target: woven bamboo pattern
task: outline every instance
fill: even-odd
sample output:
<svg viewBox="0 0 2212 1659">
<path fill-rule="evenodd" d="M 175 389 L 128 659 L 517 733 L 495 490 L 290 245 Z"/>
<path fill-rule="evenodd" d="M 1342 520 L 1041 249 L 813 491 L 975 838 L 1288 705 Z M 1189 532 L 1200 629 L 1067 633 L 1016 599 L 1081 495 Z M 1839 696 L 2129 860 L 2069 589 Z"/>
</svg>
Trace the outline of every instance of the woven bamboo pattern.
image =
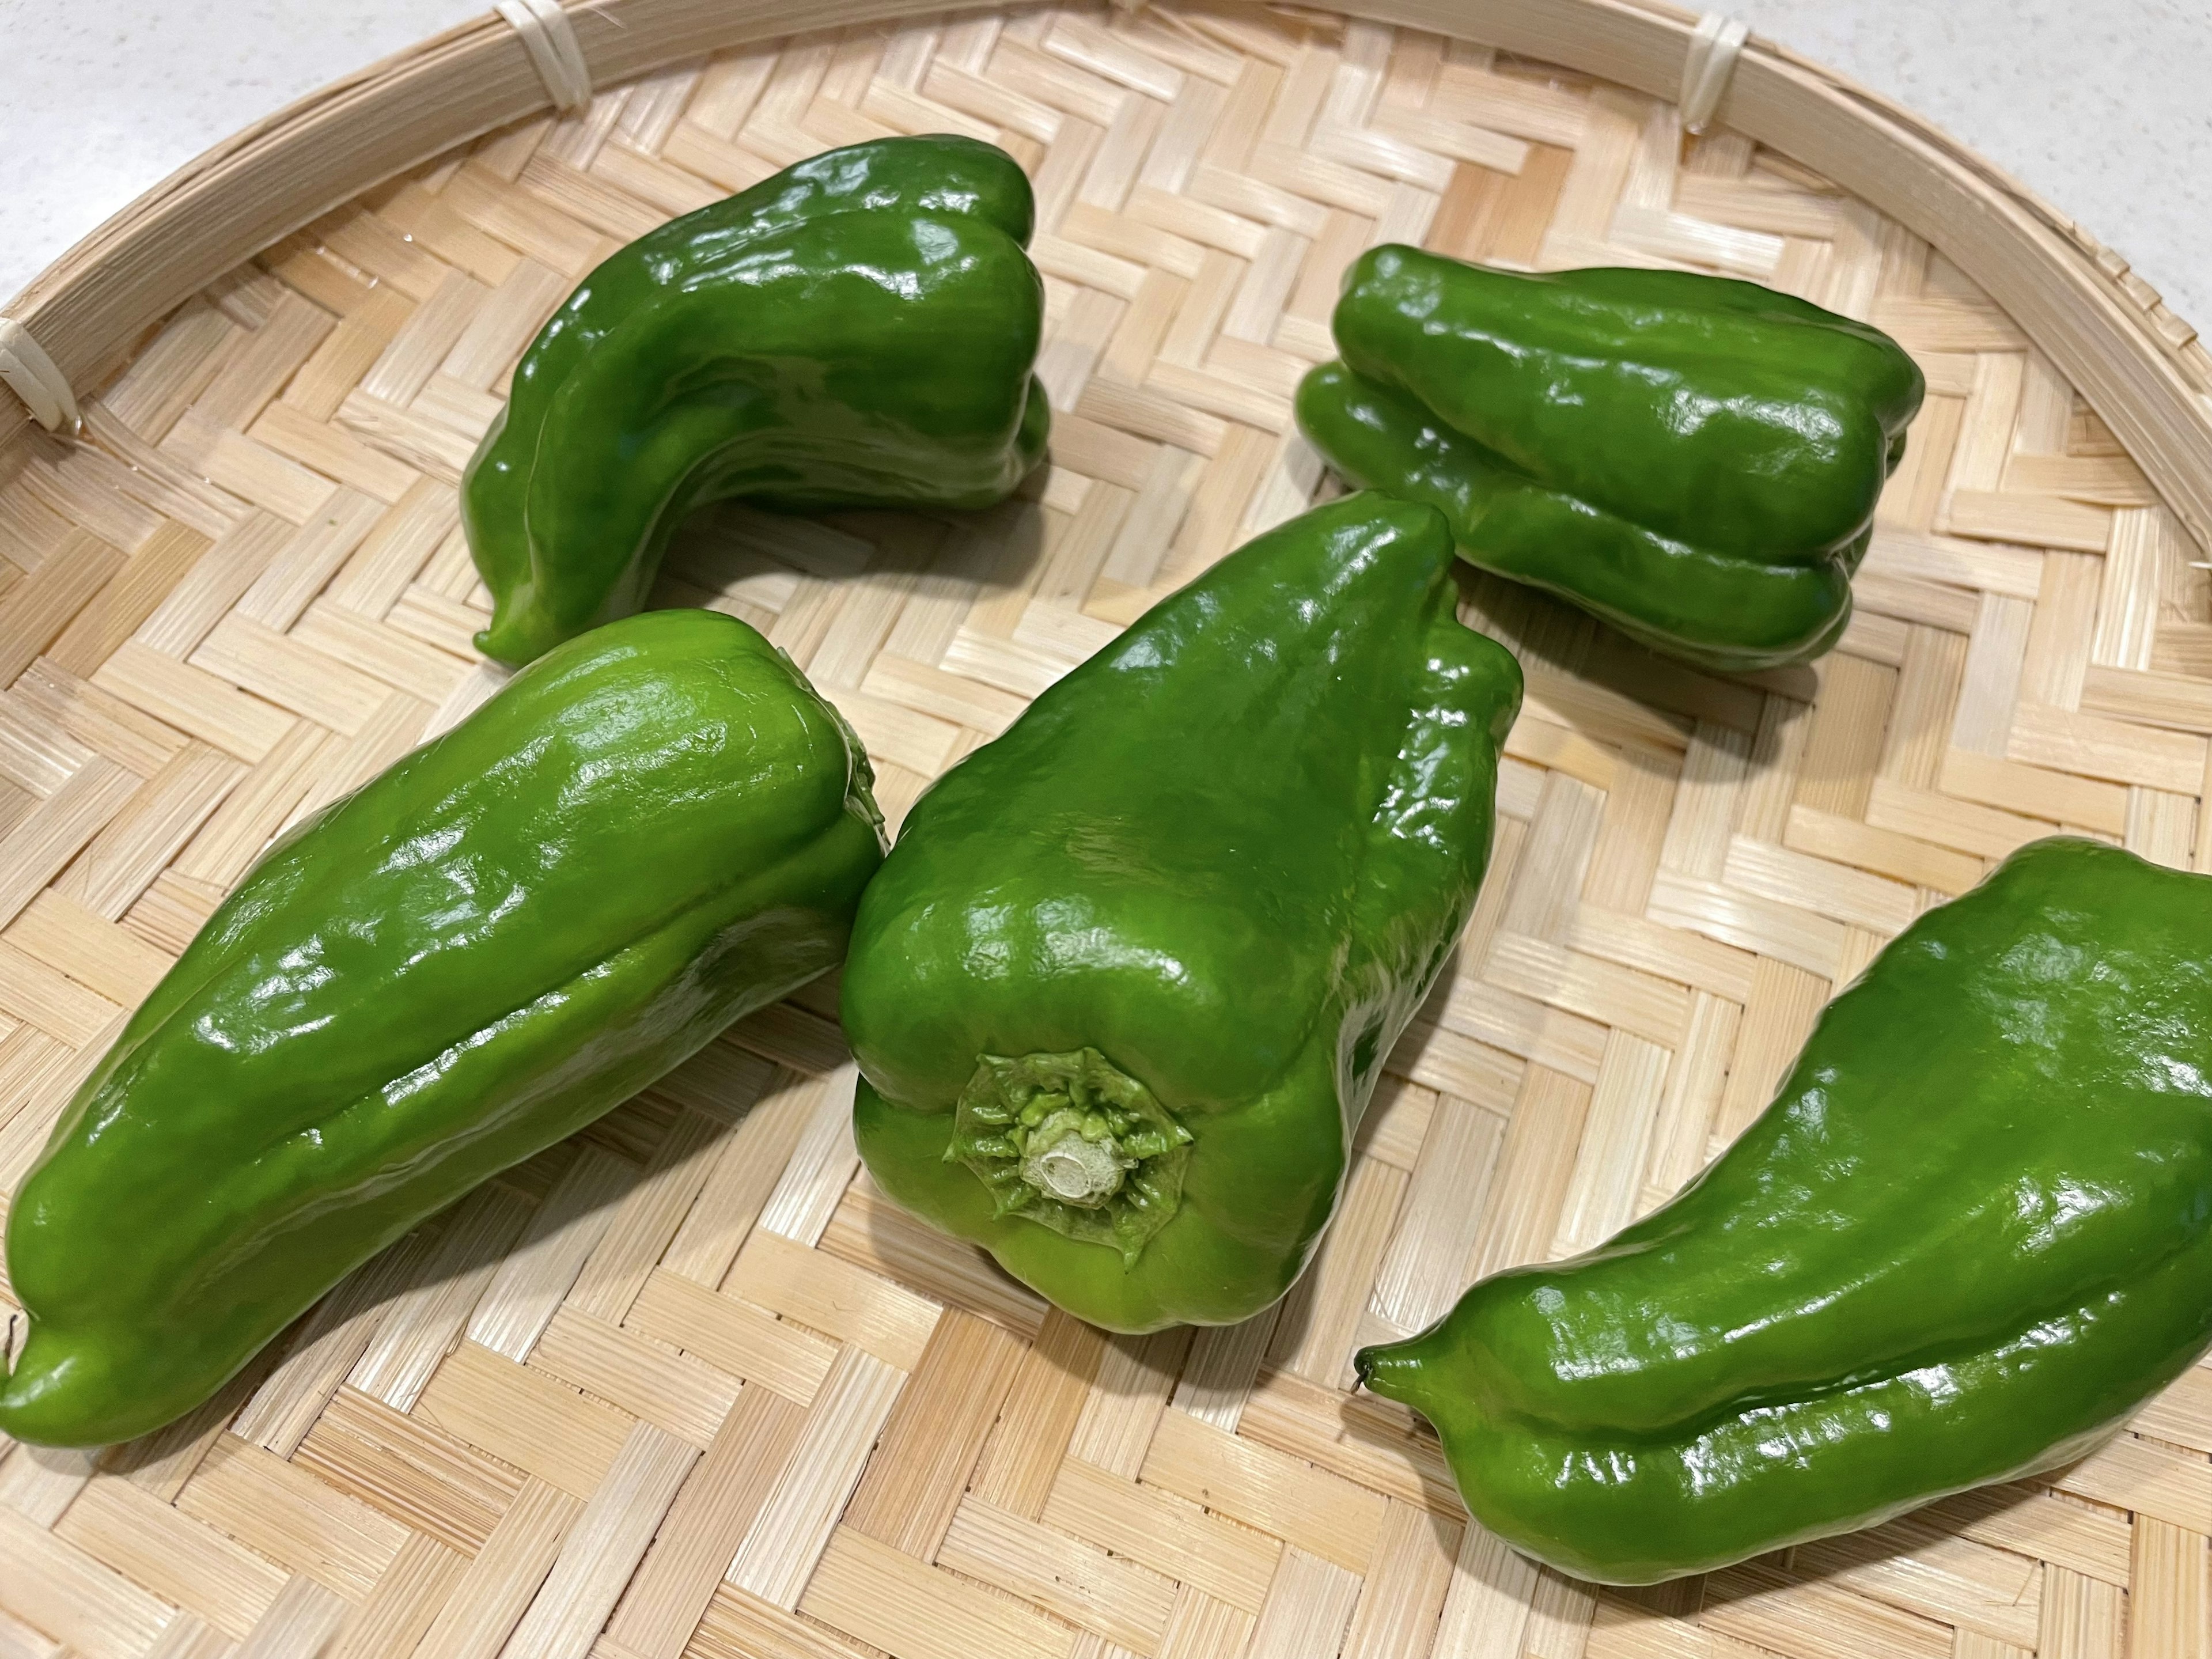
<svg viewBox="0 0 2212 1659">
<path fill-rule="evenodd" d="M 94 1455 L 0 1445 L 0 1656 L 559 1659 L 1692 1659 L 2204 1656 L 2212 1510 L 2212 1370 L 2192 1370 L 2106 1450 L 2052 1480 L 1963 1496 L 1883 1528 L 1644 1593 L 1600 1591 L 1532 1565 L 1466 1520 L 1431 1434 L 1402 1409 L 1347 1390 L 1354 1346 L 1426 1324 L 1482 1273 L 1586 1247 L 1672 1193 L 1759 1111 L 1821 1005 L 1923 908 L 1966 889 L 2012 847 L 2063 825 L 2179 866 L 2211 867 L 2212 629 L 2202 556 L 2110 433 L 2014 324 L 1923 240 L 1786 159 L 1724 131 L 1685 141 L 1671 106 L 1569 71 L 1318 11 L 1048 9 L 795 39 L 604 89 L 585 112 L 507 128 L 332 213 L 184 306 L 85 406 L 82 444 L 27 434 L 0 501 L 0 1191 L 13 1190 L 80 1077 L 268 839 L 465 714 L 499 684 L 469 642 L 489 613 L 456 524 L 455 484 L 524 344 L 581 275 L 624 240 L 828 146 L 897 131 L 962 131 L 1005 144 L 1036 179 L 1054 423 L 1051 465 L 993 513 L 783 519 L 722 507 L 684 532 L 657 599 L 729 610 L 787 649 L 866 738 L 889 816 L 1163 593 L 1332 487 L 1289 418 L 1347 261 L 1380 239 L 1518 267 L 1666 264 L 1759 279 L 1885 327 L 1917 355 L 1931 392 L 1887 497 L 1843 645 L 1819 665 L 1728 680 L 1651 659 L 1571 610 L 1466 572 L 1466 616 L 1520 653 L 1530 694 L 1504 767 L 1493 871 L 1455 970 L 1391 1060 L 1322 1255 L 1285 1304 L 1240 1328 L 1109 1339 L 890 1207 L 858 1169 L 833 981 L 754 1017 L 592 1128 L 489 1183 L 357 1273 L 204 1410 L 146 1441 Z"/>
</svg>

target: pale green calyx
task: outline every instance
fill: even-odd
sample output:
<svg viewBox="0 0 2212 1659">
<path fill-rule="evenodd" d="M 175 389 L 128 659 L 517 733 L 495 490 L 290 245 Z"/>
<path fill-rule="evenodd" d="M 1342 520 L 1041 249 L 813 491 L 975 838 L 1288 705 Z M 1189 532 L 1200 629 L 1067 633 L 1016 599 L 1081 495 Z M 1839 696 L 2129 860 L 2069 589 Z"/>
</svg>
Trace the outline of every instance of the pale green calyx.
<svg viewBox="0 0 2212 1659">
<path fill-rule="evenodd" d="M 1116 1068 L 1094 1048 L 1063 1053 L 1036 1053 L 1014 1059 L 985 1054 L 958 1101 L 947 1161 L 961 1161 L 992 1191 L 998 1215 L 1019 1214 L 1073 1238 L 1116 1248 L 1128 1265 L 1177 1209 L 1192 1137 L 1143 1085 Z"/>
</svg>

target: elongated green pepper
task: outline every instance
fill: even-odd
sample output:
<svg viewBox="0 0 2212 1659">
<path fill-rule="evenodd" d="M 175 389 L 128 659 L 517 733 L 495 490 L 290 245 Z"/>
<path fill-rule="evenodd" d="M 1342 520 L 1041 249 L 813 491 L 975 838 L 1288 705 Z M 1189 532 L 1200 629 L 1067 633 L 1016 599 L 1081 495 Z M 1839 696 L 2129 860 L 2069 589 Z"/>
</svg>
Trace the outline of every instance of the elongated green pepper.
<svg viewBox="0 0 2212 1659">
<path fill-rule="evenodd" d="M 1120 1331 L 1240 1321 L 1281 1296 L 1300 1272 L 1336 1203 L 1355 1126 L 1391 1048 L 1448 957 L 1471 909 L 1491 847 L 1498 746 L 1520 704 L 1521 674 L 1505 650 L 1457 622 L 1449 534 L 1432 509 L 1365 495 L 1305 514 L 1237 550 L 1044 693 L 1006 733 L 963 762 L 922 797 L 862 906 L 842 985 L 843 1017 L 860 1070 L 854 1127 L 861 1153 L 883 1190 L 941 1229 L 986 1245 L 1008 1270 L 1079 1316 Z"/>
<path fill-rule="evenodd" d="M 1705 1570 L 1800 1540 L 1869 1525 L 1948 1492 L 2053 1468 L 2087 1451 L 2212 1343 L 2212 882 L 2094 842 L 2055 838 L 2022 848 L 1967 896 L 1923 915 L 1826 1009 L 1772 1106 L 1680 1196 L 1580 1257 L 1484 1279 L 1426 1333 L 1357 1357 L 1366 1387 L 1417 1408 L 1436 1424 L 1468 1508 L 1485 1525 L 1539 1559 L 1584 1578 L 1635 1584 Z"/>
<path fill-rule="evenodd" d="M 1028 179 L 1004 150 L 962 137 L 880 139 L 825 153 L 648 234 L 599 265 L 546 325 L 516 368 L 509 403 L 481 443 L 462 483 L 463 524 L 495 613 L 476 642 L 489 656 L 520 664 L 574 634 L 641 607 L 675 527 L 693 507 L 738 495 L 781 510 L 849 507 L 981 507 L 1004 500 L 1042 455 L 1050 417 L 1044 391 L 1031 374 L 1043 321 L 1042 282 L 1024 252 L 1035 213 Z"/>
<path fill-rule="evenodd" d="M 1808 659 L 1832 647 L 1849 619 L 1851 576 L 1864 552 L 1881 484 L 1898 462 L 1924 384 L 1912 360 L 1880 331 L 1749 283 L 1661 270 L 1593 269 L 1532 276 L 1481 268 L 1394 244 L 1369 251 L 1349 270 L 1332 325 L 1342 359 L 1311 371 L 1296 399 L 1299 424 L 1326 459 L 1352 481 L 1430 502 L 1446 513 L 1465 556 L 1484 568 L 1555 592 L 1655 648 L 1726 671 Z"/>
<path fill-rule="evenodd" d="M 43 1443 L 92 1444 L 133 1437 L 197 1406 L 347 1272 L 484 1178 L 577 1129 L 682 1061 L 736 1017 L 814 977 L 838 959 L 859 894 L 883 852 L 865 757 L 841 721 L 785 658 L 744 623 L 710 611 L 649 612 L 551 652 L 462 724 L 315 817 L 265 854 L 148 998 L 65 1113 L 8 1216 L 9 1275 L 31 1320 L 27 1344 L 0 1391 L 0 1431 Z"/>
</svg>

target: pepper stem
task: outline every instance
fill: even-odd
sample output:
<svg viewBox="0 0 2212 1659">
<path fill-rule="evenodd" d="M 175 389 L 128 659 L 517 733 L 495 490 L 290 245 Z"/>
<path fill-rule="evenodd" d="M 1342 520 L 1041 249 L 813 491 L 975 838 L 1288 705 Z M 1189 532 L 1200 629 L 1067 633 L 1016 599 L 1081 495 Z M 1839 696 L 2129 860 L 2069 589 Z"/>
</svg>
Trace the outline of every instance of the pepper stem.
<svg viewBox="0 0 2212 1659">
<path fill-rule="evenodd" d="M 1415 1374 L 1414 1367 L 1400 1351 L 1406 1344 L 1370 1346 L 1356 1352 L 1353 1363 L 1357 1384 L 1383 1397 L 1403 1401 L 1408 1382 Z"/>
<path fill-rule="evenodd" d="M 1030 1137 L 1030 1150 L 1020 1168 L 1024 1180 L 1048 1196 L 1079 1207 L 1094 1208 L 1102 1205 L 1122 1186 L 1125 1172 L 1136 1160 L 1124 1158 L 1110 1133 L 1097 1140 L 1085 1139 L 1079 1125 L 1066 1125 L 1056 1138 L 1046 1142 L 1036 1133 Z"/>
<path fill-rule="evenodd" d="M 1353 1367 L 1358 1384 L 1372 1394 L 1409 1407 L 1434 1419 L 1433 1404 L 1437 1403 L 1441 1380 L 1450 1375 L 1449 1343 L 1441 1323 L 1402 1340 L 1362 1348 L 1354 1354 Z"/>
<path fill-rule="evenodd" d="M 945 1159 L 963 1163 L 993 1194 L 998 1216 L 1021 1215 L 1079 1241 L 1109 1245 L 1121 1252 L 1126 1267 L 1178 1209 L 1192 1137 L 1140 1083 L 1088 1048 L 1066 1053 L 1036 1053 L 1012 1059 L 985 1054 L 957 1104 L 954 1131 Z"/>
</svg>

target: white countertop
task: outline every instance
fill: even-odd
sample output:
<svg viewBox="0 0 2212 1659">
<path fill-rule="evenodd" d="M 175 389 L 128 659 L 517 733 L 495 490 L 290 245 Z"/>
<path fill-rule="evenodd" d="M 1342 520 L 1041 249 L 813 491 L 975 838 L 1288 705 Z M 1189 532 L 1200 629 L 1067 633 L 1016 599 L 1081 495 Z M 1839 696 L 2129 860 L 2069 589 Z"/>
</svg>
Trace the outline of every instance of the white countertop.
<svg viewBox="0 0 2212 1659">
<path fill-rule="evenodd" d="M 2212 10 L 2197 0 L 1730 0 L 1730 9 L 1759 32 L 1914 108 L 2020 178 L 2130 260 L 2177 312 L 2212 331 L 2212 121 L 2204 97 L 2212 82 Z M 0 0 L 0 61 L 9 71 L 0 99 L 0 301 L 131 198 L 216 141 L 316 87 L 489 8 L 475 0 L 96 0 L 77 6 L 42 0 Z"/>
</svg>

